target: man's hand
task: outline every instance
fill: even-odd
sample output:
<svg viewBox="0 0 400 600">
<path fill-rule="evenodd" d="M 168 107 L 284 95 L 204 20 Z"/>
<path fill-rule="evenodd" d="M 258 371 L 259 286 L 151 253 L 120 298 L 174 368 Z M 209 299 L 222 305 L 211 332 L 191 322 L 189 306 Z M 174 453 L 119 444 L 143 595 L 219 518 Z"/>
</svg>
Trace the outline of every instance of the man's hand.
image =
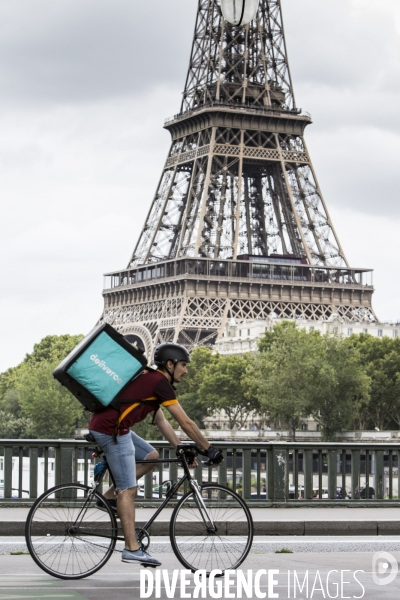
<svg viewBox="0 0 400 600">
<path fill-rule="evenodd" d="M 198 466 L 197 458 L 197 453 L 189 448 L 185 448 L 183 449 L 177 450 L 177 456 L 184 455 L 186 461 L 189 468 L 194 468 Z"/>
<path fill-rule="evenodd" d="M 206 452 L 209 460 L 205 463 L 207 467 L 208 466 L 218 465 L 224 460 L 223 457 L 222 451 L 214 447 L 210 446 Z"/>
<path fill-rule="evenodd" d="M 196 455 L 195 453 L 189 450 L 185 450 L 185 457 L 189 467 L 192 468 L 194 468 L 198 466 Z"/>
</svg>

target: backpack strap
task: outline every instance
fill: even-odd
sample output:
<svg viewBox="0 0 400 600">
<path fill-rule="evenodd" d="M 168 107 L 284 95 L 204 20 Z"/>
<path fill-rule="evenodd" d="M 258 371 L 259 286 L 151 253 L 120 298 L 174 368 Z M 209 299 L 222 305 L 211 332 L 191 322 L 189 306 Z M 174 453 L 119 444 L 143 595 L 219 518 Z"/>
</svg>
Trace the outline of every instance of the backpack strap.
<svg viewBox="0 0 400 600">
<path fill-rule="evenodd" d="M 157 413 L 160 408 L 161 400 L 158 400 L 154 397 L 147 400 L 140 400 L 134 401 L 134 403 L 126 408 L 119 417 L 117 421 L 115 426 L 114 439 L 116 442 L 116 438 L 121 434 L 119 432 L 121 423 L 126 417 L 130 413 L 137 408 L 142 404 L 155 407 L 153 414 L 153 418 L 151 424 L 155 426 L 155 417 Z"/>
<path fill-rule="evenodd" d="M 154 397 L 147 400 L 133 400 L 128 399 L 118 400 L 118 402 L 125 403 L 131 401 L 134 403 L 126 409 L 119 417 L 115 425 L 114 440 L 116 442 L 118 437 L 121 423 L 126 417 L 131 412 L 142 404 L 153 405 L 155 409 L 153 414 L 153 418 L 151 424 L 155 426 L 155 417 L 157 413 L 160 408 L 161 400 L 158 400 Z M 144 369 L 145 371 L 154 372 L 158 372 L 163 373 L 159 369 L 155 369 L 147 365 Z M 118 404 L 113 402 L 109 405 L 118 410 L 119 410 Z M 142 371 L 132 379 L 132 381 L 144 372 Z"/>
</svg>

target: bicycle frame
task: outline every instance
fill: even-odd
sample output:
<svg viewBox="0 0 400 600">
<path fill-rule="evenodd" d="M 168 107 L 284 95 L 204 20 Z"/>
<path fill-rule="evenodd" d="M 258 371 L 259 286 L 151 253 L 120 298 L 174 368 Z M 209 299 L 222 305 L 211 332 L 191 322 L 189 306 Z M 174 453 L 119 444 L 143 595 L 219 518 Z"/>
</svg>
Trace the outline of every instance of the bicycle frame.
<svg viewBox="0 0 400 600">
<path fill-rule="evenodd" d="M 184 468 L 184 475 L 176 481 L 166 493 L 165 498 L 152 516 L 139 531 L 138 540 L 140 542 L 149 528 L 171 499 L 178 491 L 182 484 L 187 480 L 193 492 L 195 501 L 203 520 L 204 524 L 209 532 L 215 533 L 217 529 L 206 507 L 200 492 L 200 487 L 197 481 L 192 478 L 185 456 L 182 454 L 181 458 L 171 459 L 155 459 L 147 461 L 136 461 L 136 464 L 153 464 L 178 463 Z M 103 476 L 93 486 L 93 490 L 96 490 L 102 482 Z M 88 535 L 92 535 L 96 538 L 96 534 L 82 530 L 77 530 Z M 116 535 L 117 541 L 124 541 L 124 537 Z M 78 516 L 78 520 L 80 516 L 85 509 L 85 504 Z M 109 469 L 112 480 L 113 479 L 111 471 Z M 112 537 L 103 535 L 101 537 Z M 143 532 L 142 536 L 140 531 Z"/>
<path fill-rule="evenodd" d="M 200 493 L 200 487 L 197 481 L 191 477 L 188 465 L 184 456 L 182 458 L 161 460 L 163 459 L 151 461 L 137 461 L 137 464 L 162 463 L 177 463 L 181 464 L 185 472 L 183 476 L 176 482 L 166 494 L 165 498 L 154 514 L 144 526 L 143 529 L 147 530 L 164 508 L 168 502 L 174 495 L 185 481 L 188 480 L 191 488 L 194 493 L 194 497 L 207 530 L 216 531 L 216 528 L 211 518 Z M 204 520 L 204 514 L 206 514 L 208 520 Z"/>
</svg>

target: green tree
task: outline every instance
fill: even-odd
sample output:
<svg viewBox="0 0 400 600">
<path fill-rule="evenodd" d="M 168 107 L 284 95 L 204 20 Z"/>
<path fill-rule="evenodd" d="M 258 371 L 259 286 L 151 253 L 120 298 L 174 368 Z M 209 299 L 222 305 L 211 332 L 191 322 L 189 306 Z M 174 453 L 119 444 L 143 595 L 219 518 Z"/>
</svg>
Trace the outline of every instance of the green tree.
<svg viewBox="0 0 400 600">
<path fill-rule="evenodd" d="M 268 352 L 271 348 L 276 339 L 279 330 L 275 331 L 276 327 L 275 325 L 272 331 L 265 330 L 264 334 L 258 341 L 258 348 L 259 352 Z M 279 324 L 279 328 L 284 328 L 288 327 L 290 322 L 284 321 Z"/>
<path fill-rule="evenodd" d="M 19 393 L 17 389 L 13 388 L 7 390 L 4 395 L 0 404 L 1 408 L 4 412 L 8 413 L 14 416 L 14 418 L 18 418 L 22 416 L 21 406 L 19 400 Z M 15 383 L 12 385 L 16 385 Z"/>
<path fill-rule="evenodd" d="M 247 384 L 247 370 L 252 360 L 251 355 L 231 355 L 220 357 L 206 369 L 203 372 L 203 379 L 199 388 L 199 401 L 203 408 L 203 415 L 209 415 L 217 411 L 224 410 L 228 418 L 230 429 L 245 426 L 251 410 L 259 411 L 260 406 L 257 398 Z"/>
<path fill-rule="evenodd" d="M 29 419 L 22 417 L 17 417 L 10 413 L 0 410 L 0 439 L 27 439 L 32 437 L 32 423 Z"/>
<path fill-rule="evenodd" d="M 5 396 L 10 392 L 16 389 L 16 384 L 18 373 L 18 367 L 13 367 L 0 374 L 0 409 L 6 410 L 7 403 L 3 404 Z"/>
<path fill-rule="evenodd" d="M 185 411 L 192 420 L 197 424 L 199 428 L 204 428 L 204 418 L 208 415 L 200 399 L 200 389 L 207 371 L 212 365 L 217 365 L 220 359 L 219 355 L 208 348 L 204 347 L 196 347 L 191 354 L 191 362 L 187 365 L 188 373 L 177 387 L 177 393 L 179 401 Z"/>
<path fill-rule="evenodd" d="M 371 378 L 371 400 L 369 404 L 369 414 L 374 425 L 380 429 L 387 429 L 393 420 L 399 427 L 400 423 L 400 354 L 393 350 L 375 364 L 369 365 L 367 371 Z"/>
<path fill-rule="evenodd" d="M 26 355 L 23 362 L 25 364 L 33 364 L 45 361 L 50 362 L 61 362 L 77 345 L 83 337 L 83 335 L 72 335 L 66 334 L 64 335 L 49 335 L 44 338 L 37 344 L 35 344 L 32 353 Z"/>
<path fill-rule="evenodd" d="M 361 407 L 369 403 L 369 379 L 359 362 L 359 356 L 356 349 L 339 338 L 329 334 L 322 336 L 318 332 L 299 329 L 294 322 L 283 322 L 274 327 L 273 332 L 267 332 L 260 343 L 260 351 L 254 362 L 255 373 L 253 378 L 263 407 L 270 412 L 271 416 L 282 421 L 291 428 L 293 437 L 306 417 L 312 415 L 321 426 L 323 440 L 334 440 L 337 433 L 351 427 Z"/>
<path fill-rule="evenodd" d="M 370 380 L 360 364 L 357 350 L 351 347 L 338 337 L 327 334 L 322 336 L 318 354 L 314 357 L 315 361 L 313 381 L 309 393 L 309 412 L 320 425 L 323 441 L 333 441 L 338 433 L 351 427 L 361 407 L 368 404 Z"/>
<path fill-rule="evenodd" d="M 383 431 L 394 421 L 399 427 L 400 423 L 400 389 L 399 385 L 400 369 L 400 339 L 393 339 L 388 337 L 380 338 L 375 338 L 367 334 L 363 334 L 359 336 L 352 336 L 347 340 L 347 344 L 357 349 L 359 357 L 359 361 L 365 372 L 370 378 L 371 382 L 369 402 L 364 406 L 358 421 L 360 428 L 371 427 L 376 427 Z"/>
<path fill-rule="evenodd" d="M 79 420 L 82 416 L 83 408 L 77 400 L 60 384 L 53 378 L 52 373 L 58 362 L 51 362 L 44 360 L 37 363 L 24 364 L 20 369 L 17 386 L 23 416 L 31 420 L 33 435 L 40 438 L 51 438 L 70 437 Z"/>
<path fill-rule="evenodd" d="M 3 415 L 12 415 L 14 420 L 19 421 L 8 428 L 20 437 L 68 437 L 77 424 L 86 424 L 88 419 L 84 417 L 83 407 L 79 403 L 68 391 L 57 383 L 52 376 L 53 370 L 82 339 L 82 335 L 65 335 L 57 336 L 53 335 L 46 337 L 34 346 L 32 353 L 26 355 L 23 361 L 16 367 L 12 368 L 0 375 L 0 409 Z M 4 421 L 12 422 L 8 416 L 3 416 Z"/>
<path fill-rule="evenodd" d="M 321 336 L 315 332 L 308 333 L 303 329 L 299 329 L 294 322 L 282 322 L 274 327 L 273 332 L 266 332 L 265 336 L 260 342 L 260 352 L 254 358 L 253 374 L 251 374 L 253 394 L 259 397 L 262 409 L 269 412 L 271 417 L 283 421 L 292 431 L 293 441 L 297 430 L 309 413 L 310 396 L 314 380 L 316 367 L 316 359 L 318 355 Z"/>
</svg>

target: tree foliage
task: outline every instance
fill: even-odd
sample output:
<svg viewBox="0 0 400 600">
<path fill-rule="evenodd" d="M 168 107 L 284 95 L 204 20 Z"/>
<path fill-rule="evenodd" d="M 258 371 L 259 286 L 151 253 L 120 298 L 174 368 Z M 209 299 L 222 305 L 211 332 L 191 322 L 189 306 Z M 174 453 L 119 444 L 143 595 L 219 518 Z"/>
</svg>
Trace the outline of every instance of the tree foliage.
<svg viewBox="0 0 400 600">
<path fill-rule="evenodd" d="M 191 361 L 187 367 L 188 373 L 177 387 L 177 393 L 179 401 L 185 411 L 188 415 L 200 428 L 204 428 L 204 418 L 209 414 L 202 403 L 200 393 L 200 388 L 202 384 L 206 373 L 208 369 L 219 362 L 219 355 L 212 352 L 209 348 L 203 347 L 198 347 L 193 350 L 191 354 Z"/>
<path fill-rule="evenodd" d="M 265 339 L 260 340 L 260 351 L 254 362 L 254 384 L 259 395 L 261 403 L 273 418 L 279 419 L 291 429 L 294 440 L 296 431 L 308 416 L 312 415 L 320 426 L 324 440 L 333 440 L 336 434 L 351 426 L 361 404 L 369 399 L 369 379 L 358 362 L 358 352 L 344 343 L 338 337 L 328 334 L 323 336 L 318 332 L 299 329 L 294 322 L 282 322 L 274 327 L 273 332 L 266 332 Z"/>
<path fill-rule="evenodd" d="M 317 361 L 320 339 L 320 335 L 316 333 L 307 334 L 304 329 L 298 329 L 294 322 L 284 322 L 275 326 L 273 332 L 266 332 L 265 337 L 260 342 L 261 352 L 254 358 L 254 371 L 252 375 L 253 393 L 259 397 L 261 405 L 265 411 L 269 412 L 271 417 L 282 420 L 292 431 L 294 440 L 296 431 L 308 415 L 310 396 L 317 368 Z"/>
<path fill-rule="evenodd" d="M 24 417 L 19 417 L 11 413 L 0 410 L 0 439 L 16 439 L 33 437 L 32 432 L 32 424 L 31 420 Z"/>
<path fill-rule="evenodd" d="M 71 395 L 69 391 L 53 378 L 52 373 L 58 362 L 51 362 L 47 360 L 43 360 L 37 363 L 25 363 L 20 370 L 17 385 L 19 400 L 23 415 L 31 420 L 33 436 L 40 438 L 63 438 L 70 437 L 82 415 L 83 409 L 82 405 Z"/>
<path fill-rule="evenodd" d="M 369 394 L 370 380 L 359 363 L 357 351 L 342 343 L 340 339 L 334 336 L 327 334 L 320 337 L 319 351 L 316 357 L 314 373 L 309 399 L 308 411 L 320 425 L 323 441 L 333 441 L 337 433 L 351 428 L 360 408 L 369 401 Z"/>
<path fill-rule="evenodd" d="M 13 367 L 0 374 L 0 409 L 7 408 L 3 404 L 5 398 L 8 393 L 16 389 L 16 384 L 18 372 L 18 367 Z"/>
<path fill-rule="evenodd" d="M 376 338 L 365 334 L 344 339 L 331 335 L 299 329 L 293 321 L 277 324 L 272 331 L 266 331 L 258 345 L 258 352 L 241 355 L 221 356 L 204 347 L 198 347 L 192 353 L 187 375 L 177 387 L 178 398 L 185 411 L 200 427 L 204 428 L 204 418 L 223 409 L 228 418 L 230 428 L 243 427 L 247 422 L 252 411 L 269 416 L 292 430 L 294 436 L 304 420 L 312 415 L 319 425 L 325 440 L 334 440 L 337 432 L 349 429 L 400 427 L 400 339 Z M 52 371 L 79 342 L 83 336 L 45 336 L 19 365 L 0 374 L 0 437 L 13 438 L 26 437 L 69 437 L 77 425 L 85 426 L 88 420 L 79 402 L 52 377 Z M 149 418 L 134 427 L 135 432 L 147 439 L 161 439 L 161 434 Z M 172 417 L 166 412 L 166 418 L 175 426 Z"/>
<path fill-rule="evenodd" d="M 74 336 L 67 335 L 57 336 L 45 336 L 42 341 L 35 345 L 32 353 L 26 355 L 23 361 L 16 367 L 12 368 L 0 375 L 0 417 L 4 426 L 0 425 L 5 437 L 39 437 L 50 438 L 69 437 L 80 421 L 87 422 L 83 415 L 83 408 L 75 398 L 53 378 L 52 373 L 54 369 L 79 342 L 84 337 L 80 335 Z"/>
<path fill-rule="evenodd" d="M 363 334 L 359 336 L 353 335 L 343 343 L 358 350 L 359 364 L 371 381 L 369 401 L 365 402 L 358 418 L 358 426 L 362 429 L 368 426 L 382 430 L 386 428 L 393 422 L 400 426 L 400 339 L 387 337 L 381 338 L 375 338 L 367 334 Z"/>
<path fill-rule="evenodd" d="M 236 427 L 243 427 L 246 423 L 252 409 L 258 411 L 260 406 L 257 398 L 247 384 L 247 370 L 252 360 L 251 355 L 231 355 L 219 357 L 203 371 L 203 379 L 199 388 L 199 403 L 203 408 L 205 414 L 209 415 L 216 411 L 224 410 L 228 418 L 230 430 Z"/>
<path fill-rule="evenodd" d="M 26 355 L 23 363 L 29 365 L 44 362 L 61 362 L 77 345 L 83 337 L 82 335 L 70 335 L 66 334 L 61 336 L 51 335 L 45 337 L 37 344 L 35 344 L 32 353 Z"/>
</svg>

